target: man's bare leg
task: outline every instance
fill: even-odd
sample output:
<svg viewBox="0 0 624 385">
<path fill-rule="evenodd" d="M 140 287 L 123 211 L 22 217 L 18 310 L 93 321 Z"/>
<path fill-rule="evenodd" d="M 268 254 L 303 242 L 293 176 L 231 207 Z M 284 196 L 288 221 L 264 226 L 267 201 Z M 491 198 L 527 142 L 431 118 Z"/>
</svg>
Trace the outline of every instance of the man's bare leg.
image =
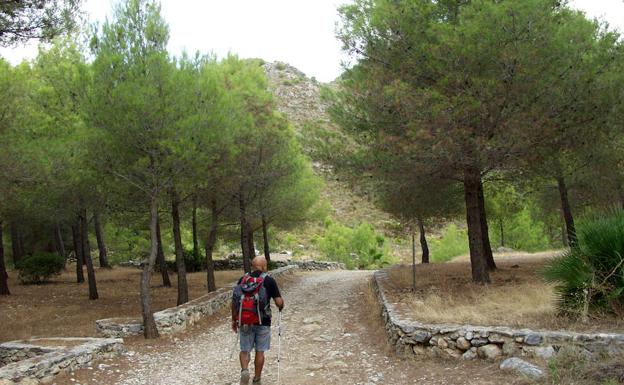
<svg viewBox="0 0 624 385">
<path fill-rule="evenodd" d="M 256 351 L 254 361 L 255 370 L 255 374 L 254 379 L 260 379 L 261 377 L 262 372 L 265 359 L 265 357 L 264 352 L 262 352 Z"/>
<path fill-rule="evenodd" d="M 239 357 L 241 368 L 241 379 L 240 384 L 243 385 L 248 385 L 249 383 L 250 376 L 248 367 L 250 360 L 250 353 L 241 351 Z"/>
<path fill-rule="evenodd" d="M 239 355 L 240 365 L 241 365 L 241 369 L 248 369 L 248 367 L 250 360 L 250 353 L 241 351 Z"/>
</svg>

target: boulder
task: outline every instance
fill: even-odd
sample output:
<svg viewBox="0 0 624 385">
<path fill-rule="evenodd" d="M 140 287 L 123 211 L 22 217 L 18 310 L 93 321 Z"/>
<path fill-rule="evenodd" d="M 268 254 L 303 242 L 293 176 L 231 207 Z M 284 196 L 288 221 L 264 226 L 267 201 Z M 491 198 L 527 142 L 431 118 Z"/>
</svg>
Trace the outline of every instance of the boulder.
<svg viewBox="0 0 624 385">
<path fill-rule="evenodd" d="M 471 348 L 462 355 L 462 359 L 465 360 L 473 360 L 477 358 L 478 356 L 477 352 L 477 348 L 473 348 L 475 347 Z"/>
<path fill-rule="evenodd" d="M 490 360 L 495 360 L 500 357 L 502 356 L 502 350 L 498 345 L 494 344 L 487 344 L 489 345 L 482 346 L 477 349 L 478 356 L 483 359 Z"/>
<path fill-rule="evenodd" d="M 546 361 L 550 360 L 556 353 L 556 352 L 552 346 L 548 346 L 544 347 L 539 347 L 535 348 L 534 353 L 535 356 Z"/>
<path fill-rule="evenodd" d="M 471 343 L 463 337 L 459 337 L 456 342 L 456 347 L 463 351 L 469 350 L 471 347 Z"/>
<path fill-rule="evenodd" d="M 500 370 L 512 370 L 522 374 L 530 378 L 535 380 L 540 378 L 544 376 L 545 374 L 544 370 L 537 366 L 527 362 L 517 357 L 512 357 L 514 358 L 509 358 L 503 361 L 500 366 Z"/>
</svg>

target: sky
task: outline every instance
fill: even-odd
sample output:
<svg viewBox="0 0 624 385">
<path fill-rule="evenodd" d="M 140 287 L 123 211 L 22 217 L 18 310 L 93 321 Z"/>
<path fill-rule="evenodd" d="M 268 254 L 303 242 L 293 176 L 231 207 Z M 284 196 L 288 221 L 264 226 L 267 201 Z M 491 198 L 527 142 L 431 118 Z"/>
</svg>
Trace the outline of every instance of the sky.
<svg viewBox="0 0 624 385">
<path fill-rule="evenodd" d="M 349 59 L 341 51 L 341 43 L 335 38 L 335 30 L 338 20 L 337 7 L 349 0 L 161 0 L 163 16 L 170 25 L 169 51 L 176 55 L 185 50 L 191 53 L 198 51 L 203 53 L 214 52 L 219 58 L 233 52 L 242 58 L 261 58 L 267 61 L 281 61 L 291 64 L 308 75 L 324 82 L 333 81 L 341 72 L 341 63 Z M 589 17 L 601 19 L 624 32 L 624 0 L 570 0 L 570 5 L 585 12 Z M 85 0 L 83 7 L 90 20 L 102 22 L 111 15 L 113 0 Z M 25 59 L 31 59 L 37 54 L 37 42 L 14 48 L 0 48 L 0 54 L 15 65 Z"/>
</svg>

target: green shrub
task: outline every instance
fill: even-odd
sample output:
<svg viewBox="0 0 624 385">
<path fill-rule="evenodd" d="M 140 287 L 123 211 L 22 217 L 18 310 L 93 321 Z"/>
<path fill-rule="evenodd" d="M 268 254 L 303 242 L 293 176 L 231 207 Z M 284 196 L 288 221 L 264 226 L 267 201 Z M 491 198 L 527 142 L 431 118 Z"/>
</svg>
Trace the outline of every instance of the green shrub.
<svg viewBox="0 0 624 385">
<path fill-rule="evenodd" d="M 19 271 L 19 278 L 22 283 L 27 284 L 38 284 L 46 282 L 51 276 L 60 274 L 65 266 L 65 261 L 63 257 L 52 253 L 41 253 L 28 256 L 21 260 L 19 262 L 16 267 Z"/>
<path fill-rule="evenodd" d="M 620 211 L 611 215 L 581 223 L 577 229 L 578 245 L 563 255 L 554 259 L 542 272 L 547 282 L 555 283 L 560 302 L 560 309 L 566 313 L 585 316 L 590 312 L 598 313 L 605 312 L 612 312 L 621 314 L 624 307 L 624 212 Z"/>
<path fill-rule="evenodd" d="M 376 233 L 370 224 L 364 223 L 355 228 L 348 227 L 327 221 L 324 235 L 320 237 L 317 241 L 319 248 L 324 256 L 328 259 L 344 263 L 348 269 L 374 269 L 386 266 L 392 263 L 392 258 L 388 256 L 384 237 Z"/>
<path fill-rule="evenodd" d="M 450 224 L 444 231 L 441 237 L 437 239 L 431 239 L 429 243 L 431 260 L 435 262 L 445 262 L 450 260 L 457 256 L 465 254 L 469 252 L 467 231 L 463 229 L 459 229 L 456 225 Z"/>
<path fill-rule="evenodd" d="M 185 264 L 186 272 L 189 273 L 202 271 L 206 270 L 206 260 L 205 256 L 200 253 L 196 256 L 192 249 L 184 249 L 183 253 Z M 177 272 L 177 267 L 175 259 L 174 261 L 166 260 L 167 268 L 171 271 Z"/>
<path fill-rule="evenodd" d="M 503 221 L 503 228 L 504 246 L 517 250 L 532 252 L 540 251 L 549 249 L 551 245 L 548 237 L 545 224 L 542 222 L 532 217 L 530 207 L 525 207 Z M 488 222 L 491 243 L 493 248 L 501 244 L 500 220 L 492 220 Z"/>
</svg>

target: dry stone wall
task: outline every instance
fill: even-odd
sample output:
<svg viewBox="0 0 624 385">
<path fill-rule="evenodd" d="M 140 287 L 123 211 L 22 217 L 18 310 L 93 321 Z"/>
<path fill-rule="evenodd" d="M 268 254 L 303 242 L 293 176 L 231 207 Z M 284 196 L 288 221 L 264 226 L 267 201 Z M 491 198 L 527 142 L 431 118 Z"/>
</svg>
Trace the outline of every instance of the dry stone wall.
<svg viewBox="0 0 624 385">
<path fill-rule="evenodd" d="M 579 351 L 588 356 L 624 356 L 624 335 L 608 333 L 587 334 L 562 331 L 554 331 L 523 329 L 515 329 L 507 327 L 498 327 L 444 324 L 425 324 L 415 320 L 402 318 L 395 309 L 395 304 L 388 301 L 385 288 L 389 279 L 387 271 L 382 270 L 375 273 L 373 277 L 373 286 L 381 305 L 381 309 L 387 333 L 398 353 L 410 355 L 436 357 L 447 357 L 467 360 L 478 359 L 496 360 L 500 358 L 517 356 L 541 358 L 547 360 L 559 352 L 569 349 Z"/>
<path fill-rule="evenodd" d="M 180 306 L 166 309 L 153 314 L 159 331 L 163 334 L 169 334 L 182 331 L 202 318 L 212 315 L 224 307 L 230 304 L 232 291 L 233 283 Z M 101 335 L 108 337 L 126 337 L 139 335 L 143 333 L 143 327 L 142 320 L 130 318 L 110 318 L 96 321 L 96 328 Z M 298 269 L 311 270 L 344 269 L 344 264 L 332 262 L 299 262 L 279 268 L 270 272 L 271 276 L 277 279 Z"/>
<path fill-rule="evenodd" d="M 36 384 L 40 382 L 49 383 L 55 375 L 65 371 L 70 371 L 91 365 L 93 361 L 106 358 L 111 358 L 120 354 L 125 350 L 122 339 L 110 338 L 106 339 L 98 338 L 56 338 L 52 339 L 34 339 L 26 341 L 8 342 L 0 345 L 0 385 L 7 385 L 31 383 Z"/>
</svg>

